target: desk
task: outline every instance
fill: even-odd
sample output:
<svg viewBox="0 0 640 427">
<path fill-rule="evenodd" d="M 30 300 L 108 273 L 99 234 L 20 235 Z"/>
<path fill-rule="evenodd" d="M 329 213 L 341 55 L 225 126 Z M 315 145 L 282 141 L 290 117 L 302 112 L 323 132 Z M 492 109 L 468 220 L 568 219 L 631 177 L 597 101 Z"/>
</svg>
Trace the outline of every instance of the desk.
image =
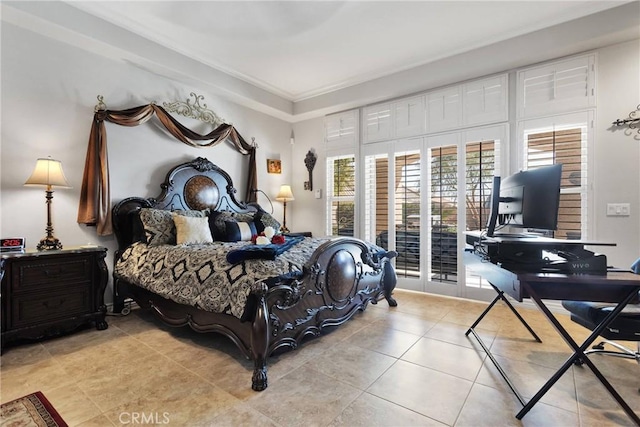
<svg viewBox="0 0 640 427">
<path fill-rule="evenodd" d="M 635 423 L 640 425 L 640 419 L 592 362 L 584 352 L 598 337 L 601 332 L 609 325 L 628 303 L 637 298 L 640 291 L 640 276 L 629 272 L 611 272 L 605 275 L 568 275 L 553 273 L 537 273 L 510 271 L 488 261 L 472 252 L 465 252 L 465 264 L 475 273 L 480 275 L 489 282 L 498 295 L 465 334 L 473 334 L 523 406 L 522 410 L 515 417 L 521 420 L 529 411 L 575 362 L 581 360 L 588 366 L 612 396 Z M 521 303 L 524 298 L 531 298 L 574 352 L 555 373 L 528 402 L 521 396 L 493 355 L 474 329 L 497 302 L 503 300 L 511 310 L 538 342 L 541 340 L 505 297 L 505 293 Z M 614 309 L 593 331 L 581 345 L 577 344 L 544 303 L 542 299 L 553 300 L 572 300 L 619 303 Z"/>
</svg>

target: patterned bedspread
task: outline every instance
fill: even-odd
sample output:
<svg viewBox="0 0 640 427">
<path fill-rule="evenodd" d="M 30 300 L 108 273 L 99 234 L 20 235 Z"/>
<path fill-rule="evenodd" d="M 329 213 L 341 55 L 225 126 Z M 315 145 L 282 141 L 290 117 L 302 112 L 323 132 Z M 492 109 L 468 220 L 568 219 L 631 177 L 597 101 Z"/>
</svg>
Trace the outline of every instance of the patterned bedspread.
<svg viewBox="0 0 640 427">
<path fill-rule="evenodd" d="M 181 304 L 191 305 L 207 311 L 229 314 L 239 318 L 242 316 L 250 289 L 255 282 L 291 272 L 300 271 L 318 246 L 328 240 L 327 238 L 306 238 L 273 260 L 247 260 L 234 265 L 227 262 L 226 256 L 228 251 L 246 246 L 248 242 L 225 243 L 221 242 L 193 245 L 171 245 L 149 246 L 144 243 L 136 243 L 125 250 L 115 267 L 117 277 Z"/>
</svg>

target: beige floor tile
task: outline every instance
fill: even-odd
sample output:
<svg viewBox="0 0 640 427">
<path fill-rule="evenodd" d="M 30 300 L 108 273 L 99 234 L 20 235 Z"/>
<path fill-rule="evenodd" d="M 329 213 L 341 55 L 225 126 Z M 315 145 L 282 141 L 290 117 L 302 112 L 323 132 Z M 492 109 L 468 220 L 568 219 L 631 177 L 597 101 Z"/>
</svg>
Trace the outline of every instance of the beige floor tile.
<svg viewBox="0 0 640 427">
<path fill-rule="evenodd" d="M 107 427 L 116 426 L 104 415 L 102 414 L 98 416 L 84 422 L 77 424 L 77 427 Z M 120 423 L 117 425 L 121 425 Z"/>
<path fill-rule="evenodd" d="M 396 359 L 392 357 L 370 350 L 344 343 L 335 346 L 317 358 L 310 360 L 307 364 L 315 370 L 320 372 L 328 376 L 351 385 L 361 390 L 365 389 L 370 385 L 395 363 Z"/>
<path fill-rule="evenodd" d="M 401 360 L 396 363 L 367 390 L 371 394 L 446 424 L 453 425 L 465 401 L 473 383 L 469 381 Z"/>
<path fill-rule="evenodd" d="M 266 390 L 257 394 L 247 401 L 250 406 L 283 426 L 325 426 L 333 420 L 360 395 L 361 391 L 347 384 L 338 381 L 308 367 L 304 366 L 295 370 L 276 381 Z"/>
<path fill-rule="evenodd" d="M 32 343 L 34 344 L 10 345 L 2 349 L 3 352 L 0 358 L 0 365 L 2 369 L 10 369 L 44 361 L 52 357 L 50 353 L 45 348 L 41 343 Z"/>
<path fill-rule="evenodd" d="M 251 408 L 246 404 L 239 404 L 219 414 L 212 418 L 208 419 L 195 420 L 191 419 L 189 421 L 189 426 L 193 427 L 200 426 L 204 427 L 215 426 L 244 427 L 277 427 L 278 425 L 272 420 L 255 410 Z"/>
<path fill-rule="evenodd" d="M 385 325 L 378 323 L 365 328 L 360 331 L 349 339 L 350 344 L 382 353 L 392 357 L 398 358 L 420 339 L 420 336 L 398 330 Z"/>
<path fill-rule="evenodd" d="M 102 412 L 99 407 L 74 384 L 61 387 L 46 392 L 46 397 L 66 422 L 70 425 L 79 425 L 101 415 Z"/>
<path fill-rule="evenodd" d="M 131 424 L 151 424 L 184 426 L 207 425 L 216 425 L 216 419 L 241 404 L 239 400 L 214 385 L 201 383 L 191 379 L 192 388 L 179 385 L 175 389 L 168 387 L 146 394 L 140 394 L 104 413 L 114 425 Z M 145 418 L 150 422 L 141 422 Z"/>
<path fill-rule="evenodd" d="M 481 346 L 472 334 L 466 335 L 467 330 L 470 325 L 466 326 L 448 322 L 440 321 L 424 335 L 424 337 L 447 342 L 464 347 L 476 349 L 478 351 L 483 351 Z M 480 328 L 476 328 L 475 330 L 486 345 L 490 347 L 496 335 L 496 331 L 491 331 Z"/>
<path fill-rule="evenodd" d="M 73 384 L 75 379 L 68 374 L 65 370 L 52 359 L 47 359 L 39 362 L 10 369 L 2 368 L 0 375 L 0 389 L 1 398 L 3 403 L 37 391 L 42 391 L 46 395 L 49 391 L 59 387 Z"/>
<path fill-rule="evenodd" d="M 373 323 L 379 327 L 388 327 L 416 335 L 422 336 L 438 323 L 434 320 L 430 320 L 420 316 L 398 312 L 390 312 L 385 316 Z"/>
<path fill-rule="evenodd" d="M 269 386 L 263 393 L 251 390 L 253 365 L 227 337 L 212 333 L 200 334 L 186 328 L 167 327 L 150 313 L 138 309 L 123 317 L 108 316 L 109 328 L 103 332 L 90 328 L 56 339 L 7 347 L 0 358 L 0 401 L 4 402 L 38 390 L 43 391 L 70 425 L 91 426 L 131 425 L 131 419 L 118 419 L 135 413 L 154 418 L 155 423 L 162 426 L 164 412 L 169 412 L 170 426 L 246 425 L 271 426 L 354 425 L 518 425 L 599 426 L 634 425 L 587 367 L 574 366 L 520 422 L 514 416 L 521 406 L 490 362 L 486 359 L 473 383 L 478 361 L 486 356 L 474 338 L 465 336 L 466 330 L 487 304 L 396 289 L 397 307 L 389 307 L 385 301 L 372 305 L 342 325 L 326 328 L 319 337 L 308 337 L 296 350 L 280 352 L 267 359 Z M 568 347 L 540 311 L 516 304 L 518 309 L 544 341 L 537 344 L 508 309 L 501 303 L 493 309 L 476 331 L 490 345 L 524 396 L 529 398 L 570 354 Z M 631 360 L 594 355 L 591 359 L 636 412 L 640 412 L 640 365 Z M 590 332 L 561 314 L 556 317 L 575 339 L 581 342 Z"/>
<path fill-rule="evenodd" d="M 541 403 L 537 404 L 525 415 L 521 421 L 516 418 L 516 414 L 523 408 L 515 397 L 506 395 L 495 389 L 476 383 L 472 388 L 459 416 L 455 423 L 455 427 L 468 427 L 519 426 L 575 426 L 579 424 L 578 413 L 565 410 Z"/>
<path fill-rule="evenodd" d="M 441 320 L 447 322 L 459 324 L 463 326 L 469 327 L 476 321 L 486 308 L 488 304 L 475 303 L 477 304 L 467 303 L 469 304 L 460 305 L 452 308 Z M 499 307 L 494 306 L 488 314 L 483 318 L 478 326 L 486 330 L 497 331 L 508 320 L 504 318 L 508 315 Z"/>
<path fill-rule="evenodd" d="M 347 426 L 350 427 L 366 427 L 379 426 L 383 427 L 414 426 L 424 426 L 443 427 L 446 425 L 437 421 L 410 410 L 367 393 L 363 393 L 332 422 L 329 427 Z"/>
<path fill-rule="evenodd" d="M 574 371 L 579 411 L 583 425 L 594 425 L 598 423 L 617 423 L 623 425 L 634 425 L 631 420 L 607 390 L 600 382 L 588 366 L 584 365 L 580 367 L 574 367 Z M 640 414 L 640 364 L 632 360 L 609 356 L 599 355 L 588 356 L 615 389 L 636 414 Z"/>
<path fill-rule="evenodd" d="M 484 358 L 486 357 L 485 353 L 476 351 L 476 350 L 428 338 L 422 338 L 405 353 L 400 359 L 413 363 L 471 381 L 474 381 L 482 366 Z"/>
<path fill-rule="evenodd" d="M 520 394 L 527 400 L 534 396 L 543 385 L 555 374 L 556 370 L 535 364 L 496 356 L 496 358 Z M 577 405 L 573 374 L 571 367 L 539 401 L 556 407 L 577 413 Z M 505 393 L 511 392 L 507 384 L 488 357 L 487 357 L 475 382 L 501 390 Z"/>
</svg>

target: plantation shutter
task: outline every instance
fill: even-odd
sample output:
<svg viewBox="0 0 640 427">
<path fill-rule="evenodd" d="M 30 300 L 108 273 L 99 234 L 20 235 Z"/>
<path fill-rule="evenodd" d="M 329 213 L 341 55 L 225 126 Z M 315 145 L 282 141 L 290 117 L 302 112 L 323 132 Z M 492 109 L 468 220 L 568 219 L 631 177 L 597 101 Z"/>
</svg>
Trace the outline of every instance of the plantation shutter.
<svg viewBox="0 0 640 427">
<path fill-rule="evenodd" d="M 392 122 L 391 105 L 388 103 L 366 107 L 363 111 L 364 129 L 364 142 L 372 142 L 386 140 L 390 139 L 392 134 Z"/>
<path fill-rule="evenodd" d="M 588 55 L 555 62 L 542 66 L 529 68 L 518 72 L 518 103 L 517 110 L 518 118 L 532 117 L 579 110 L 595 106 L 595 55 Z"/>
<path fill-rule="evenodd" d="M 506 121 L 508 117 L 507 98 L 507 75 L 502 75 L 497 77 L 467 83 L 463 85 L 463 122 L 465 126 L 484 124 L 495 122 Z"/>
<path fill-rule="evenodd" d="M 436 132 L 444 130 L 454 129 L 460 126 L 461 122 L 461 104 L 460 86 L 453 87 L 431 92 L 426 95 L 427 105 L 427 128 L 428 132 Z"/>
<path fill-rule="evenodd" d="M 389 202 L 390 200 L 388 188 L 389 176 L 389 163 L 388 154 L 378 154 L 366 155 L 364 160 L 365 176 L 364 182 L 365 194 L 365 211 L 364 215 L 365 227 L 365 232 L 364 239 L 368 241 L 373 242 L 386 249 L 389 249 L 388 239 L 389 219 Z"/>
<path fill-rule="evenodd" d="M 395 241 L 396 249 L 400 254 L 396 260 L 396 272 L 400 277 L 419 276 L 421 255 L 420 246 L 420 229 L 421 173 L 420 152 L 416 151 L 396 152 L 394 156 L 394 189 L 393 222 L 396 236 Z"/>
<path fill-rule="evenodd" d="M 355 236 L 355 207 L 356 165 L 355 156 L 352 155 L 327 157 L 327 202 L 328 234 L 332 235 Z"/>
<path fill-rule="evenodd" d="M 325 140 L 327 144 L 327 148 L 336 147 L 346 143 L 353 145 L 357 144 L 358 113 L 358 109 L 326 116 L 324 121 L 325 127 Z"/>
<path fill-rule="evenodd" d="M 499 146 L 497 142 L 493 140 L 469 142 L 466 145 L 466 171 L 465 175 L 466 183 L 465 191 L 466 195 L 466 230 L 478 230 L 486 228 L 490 212 L 490 201 L 491 197 L 493 176 L 498 174 L 495 166 L 500 164 Z"/>
</svg>

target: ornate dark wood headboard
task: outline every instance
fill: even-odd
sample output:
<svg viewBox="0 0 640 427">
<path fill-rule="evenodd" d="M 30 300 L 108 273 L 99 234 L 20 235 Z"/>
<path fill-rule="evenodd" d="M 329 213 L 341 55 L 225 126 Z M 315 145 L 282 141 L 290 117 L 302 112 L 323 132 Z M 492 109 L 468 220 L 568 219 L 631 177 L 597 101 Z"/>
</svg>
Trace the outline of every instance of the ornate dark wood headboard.
<svg viewBox="0 0 640 427">
<path fill-rule="evenodd" d="M 168 172 L 164 181 L 160 184 L 161 190 L 160 196 L 153 198 L 129 197 L 115 204 L 112 210 L 112 217 L 113 229 L 118 242 L 117 258 L 119 253 L 134 242 L 144 240 L 144 234 L 139 223 L 138 215 L 141 208 L 152 208 L 166 210 L 198 210 L 209 209 L 217 211 L 228 211 L 240 213 L 257 211 L 261 209 L 257 204 L 247 204 L 236 199 L 236 189 L 229 174 L 205 158 L 199 157 L 192 161 L 180 164 L 174 167 Z"/>
</svg>

